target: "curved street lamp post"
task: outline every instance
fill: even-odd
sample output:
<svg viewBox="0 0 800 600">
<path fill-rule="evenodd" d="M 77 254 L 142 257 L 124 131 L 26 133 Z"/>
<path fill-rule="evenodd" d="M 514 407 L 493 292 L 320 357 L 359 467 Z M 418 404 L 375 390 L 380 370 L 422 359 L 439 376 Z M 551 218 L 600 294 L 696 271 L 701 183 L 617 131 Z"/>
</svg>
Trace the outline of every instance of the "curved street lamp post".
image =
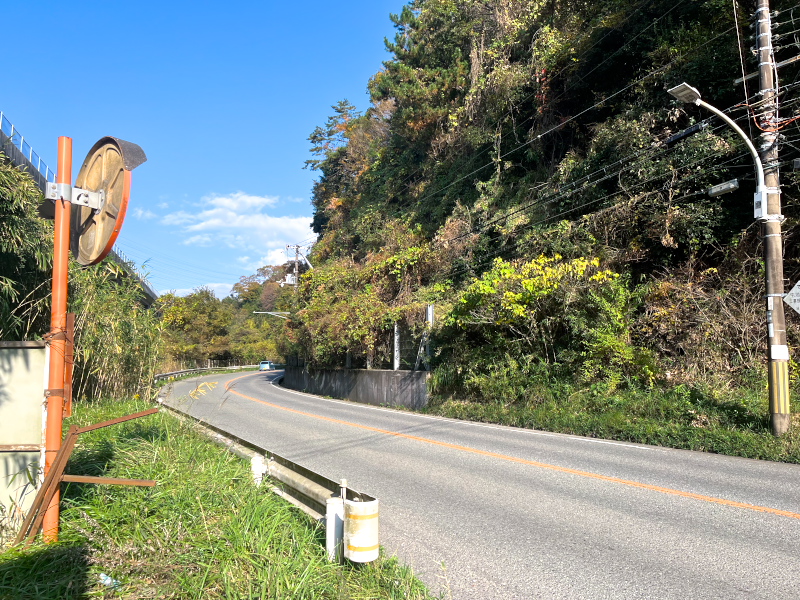
<svg viewBox="0 0 800 600">
<path fill-rule="evenodd" d="M 699 91 L 685 82 L 668 90 L 669 94 L 684 103 L 693 103 L 712 112 L 732 128 L 744 141 L 754 160 L 757 179 L 756 191 L 754 197 L 754 218 L 762 224 L 764 249 L 766 300 L 766 316 L 768 332 L 768 351 L 769 371 L 768 378 L 771 425 L 774 435 L 780 435 L 788 431 L 791 423 L 789 400 L 788 370 L 789 354 L 786 337 L 785 318 L 782 300 L 784 296 L 783 259 L 781 224 L 784 218 L 781 212 L 780 191 L 777 185 L 777 170 L 773 186 L 768 188 L 761 158 L 752 142 L 738 125 L 723 112 L 702 100 Z"/>
</svg>

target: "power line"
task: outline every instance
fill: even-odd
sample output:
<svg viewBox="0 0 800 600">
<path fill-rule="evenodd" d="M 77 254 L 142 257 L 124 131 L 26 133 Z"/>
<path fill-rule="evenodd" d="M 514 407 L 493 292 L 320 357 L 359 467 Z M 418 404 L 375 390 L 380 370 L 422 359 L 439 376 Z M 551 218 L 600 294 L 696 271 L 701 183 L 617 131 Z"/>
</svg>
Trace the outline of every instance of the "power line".
<svg viewBox="0 0 800 600">
<path fill-rule="evenodd" d="M 575 59 L 578 62 L 609 36 L 616 28 L 608 30 L 608 32 L 588 48 L 582 51 Z M 626 23 L 631 17 L 640 12 L 645 4 L 652 3 L 652 0 L 643 0 L 636 8 L 628 12 L 622 22 Z M 411 178 L 423 171 L 424 167 L 419 167 L 398 184 L 401 186 L 408 182 Z M 523 104 L 541 92 L 537 89 L 518 102 L 519 105 Z M 508 110 L 497 120 L 501 123 L 514 113 L 514 107 Z M 490 150 L 492 146 L 487 146 L 472 156 L 473 161 Z M 637 35 L 631 40 L 625 42 L 618 52 L 626 48 L 634 40 L 653 24 L 651 24 Z M 568 56 L 571 50 L 571 46 L 566 49 L 565 48 L 555 60 L 561 60 Z M 570 67 L 565 66 L 549 78 L 554 79 L 560 75 Z M 518 128 L 532 120 L 535 116 L 530 116 L 515 126 Z M 585 38 L 589 38 L 594 32 L 593 28 L 586 33 Z M 681 0 L 674 8 L 685 2 L 685 0 Z M 575 86 L 570 86 L 564 93 L 570 89 Z M 561 98 L 563 95 L 556 97 L 556 100 Z M 659 17 L 654 23 L 660 20 Z M 605 63 L 607 59 L 602 62 Z"/>
<path fill-rule="evenodd" d="M 509 213 L 497 217 L 485 223 L 479 231 L 474 230 L 445 240 L 441 240 L 441 243 L 448 243 L 468 236 L 477 234 L 487 230 L 493 224 L 499 222 L 537 205 L 558 200 L 557 195 L 568 193 L 569 189 L 584 186 L 590 182 L 593 187 L 601 182 L 617 176 L 625 170 L 623 169 L 608 174 L 608 170 L 640 158 L 644 158 L 647 154 L 651 154 L 650 159 L 672 150 L 662 145 L 652 146 L 630 154 L 612 163 L 605 165 L 586 175 L 567 184 L 559 190 L 544 200 L 538 199 L 518 207 Z M 722 124 L 710 129 L 713 132 L 727 129 L 726 125 Z M 711 116 L 699 122 L 699 124 L 707 124 L 717 117 Z M 601 174 L 605 175 L 600 179 L 592 182 L 592 178 Z M 724 112 L 730 112 L 740 105 L 727 108 Z"/>
<path fill-rule="evenodd" d="M 570 214 L 577 212 L 615 196 L 620 195 L 620 191 L 615 191 L 599 198 L 594 199 L 581 205 L 569 208 L 555 215 L 551 215 L 525 225 L 522 229 L 530 229 L 537 226 L 557 221 Z M 502 254 L 518 248 L 524 240 L 505 245 L 483 256 L 477 263 L 450 271 L 449 276 L 455 277 L 464 273 L 484 267 L 494 258 Z M 690 163 L 680 166 L 684 168 L 690 167 L 700 162 L 713 158 L 722 152 L 707 156 Z M 661 176 L 645 180 L 629 189 L 638 189 L 651 182 L 663 176 Z M 701 174 L 687 175 L 681 180 L 688 181 L 699 178 Z M 734 157 L 725 162 L 731 162 L 750 155 L 746 152 Z M 575 191 L 567 196 L 571 196 L 579 192 Z M 563 197 L 552 200 L 564 199 Z"/>
<path fill-rule="evenodd" d="M 498 156 L 497 160 L 501 160 L 529 145 L 563 128 L 564 126 L 594 109 L 599 107 L 616 97 L 648 79 L 669 69 L 679 61 L 684 59 L 682 55 L 669 63 L 654 70 L 623 88 L 613 93 L 578 113 L 553 126 L 529 140 Z M 460 177 L 446 185 L 418 199 L 418 203 L 442 192 L 487 168 L 495 165 L 497 161 L 492 161 Z M 691 49 L 687 54 L 712 42 L 734 29 L 730 28 Z"/>
<path fill-rule="evenodd" d="M 661 146 L 648 148 L 640 152 L 633 153 L 615 162 L 605 166 L 574 182 L 570 182 L 568 189 L 562 189 L 544 197 L 535 200 L 517 208 L 484 224 L 480 229 L 439 241 L 444 244 L 469 236 L 479 234 L 488 230 L 490 226 L 525 211 L 541 206 L 562 200 L 581 192 L 587 191 L 587 185 L 593 188 L 604 181 L 614 178 L 625 172 L 625 168 L 607 173 L 608 169 L 644 156 L 650 152 L 654 154 L 648 158 L 653 158 L 657 155 L 665 153 L 673 149 Z M 723 149 L 716 153 L 701 158 L 691 163 L 685 163 L 674 167 L 678 169 L 683 169 L 691 167 L 705 160 L 724 154 Z M 629 189 L 635 189 L 665 176 L 658 175 L 643 181 Z M 596 203 L 620 193 L 620 191 L 616 191 L 601 198 L 592 201 L 588 204 Z M 722 166 L 748 155 L 744 153 L 717 165 Z M 604 172 L 604 176 L 591 182 L 591 177 Z M 712 131 L 725 129 L 725 125 L 720 125 L 712 129 Z M 700 175 L 694 175 L 683 180 L 692 180 Z M 571 213 L 587 205 L 570 209 Z M 706 121 L 710 120 L 714 117 L 709 117 Z M 580 186 L 581 189 L 574 189 Z"/>
</svg>

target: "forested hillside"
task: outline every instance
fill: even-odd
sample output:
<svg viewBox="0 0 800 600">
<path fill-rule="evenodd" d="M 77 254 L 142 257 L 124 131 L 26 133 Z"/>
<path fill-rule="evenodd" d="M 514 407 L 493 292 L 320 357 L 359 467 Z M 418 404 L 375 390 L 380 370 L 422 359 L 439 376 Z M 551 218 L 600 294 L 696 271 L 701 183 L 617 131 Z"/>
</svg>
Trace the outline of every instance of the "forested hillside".
<svg viewBox="0 0 800 600">
<path fill-rule="evenodd" d="M 265 266 L 249 277 L 243 277 L 234 285 L 230 295 L 220 300 L 208 288 L 200 288 L 183 297 L 170 293 L 161 296 L 156 307 L 161 316 L 165 354 L 163 368 L 169 370 L 206 365 L 208 361 L 225 366 L 235 363 L 252 365 L 264 360 L 282 361 L 285 348 L 283 318 L 262 313 L 266 311 L 288 312 L 293 306 L 293 287 L 281 287 L 279 281 L 286 275 L 284 266 Z"/>
<path fill-rule="evenodd" d="M 72 273 L 71 305 L 79 314 L 79 380 L 86 395 L 137 389 L 157 369 L 212 360 L 256 361 L 297 355 L 312 367 L 390 367 L 394 323 L 412 343 L 403 364 L 414 364 L 428 304 L 436 305 L 432 338 L 431 410 L 450 415 L 588 434 L 724 451 L 731 430 L 750 432 L 733 451 L 750 456 L 800 459 L 800 427 L 780 451 L 758 437 L 767 430 L 765 279 L 761 228 L 753 216 L 754 171 L 752 157 L 734 131 L 703 108 L 676 102 L 666 90 L 685 80 L 739 123 L 757 145 L 763 128 L 758 78 L 734 81 L 757 70 L 752 22 L 755 3 L 726 0 L 608 0 L 585 2 L 498 0 L 414 0 L 392 17 L 397 35 L 386 43 L 391 56 L 368 83 L 371 105 L 361 113 L 345 99 L 334 105 L 329 120 L 312 131 L 309 167 L 319 175 L 313 189 L 313 226 L 318 238 L 298 289 L 278 286 L 286 267 L 266 267 L 238 282 L 229 298 L 218 300 L 205 288 L 181 298 L 167 293 L 153 312 L 139 309 L 135 292 L 109 263 Z M 34 215 L 40 196 L 27 177 L 0 161 L 0 339 L 35 339 L 47 333 L 50 228 Z M 800 156 L 799 71 L 800 4 L 772 2 L 779 89 L 780 113 L 768 126 L 779 133 L 786 291 L 800 278 L 798 255 L 798 177 L 792 161 Z M 799 317 L 787 308 L 789 347 L 793 356 L 800 350 Z M 737 178 L 738 190 L 716 198 L 708 195 L 710 186 Z M 290 319 L 255 315 L 254 311 L 287 312 Z M 790 361 L 792 394 L 797 386 L 796 361 Z"/>
<path fill-rule="evenodd" d="M 388 365 L 392 324 L 398 320 L 419 331 L 428 302 L 437 305 L 432 390 L 453 407 L 467 402 L 531 407 L 584 390 L 602 390 L 606 398 L 618 391 L 659 389 L 716 402 L 747 388 L 763 399 L 765 367 L 764 279 L 760 231 L 753 218 L 754 164 L 742 142 L 727 125 L 696 106 L 677 103 L 665 90 L 685 80 L 701 90 L 704 99 L 727 112 L 757 139 L 758 79 L 734 85 L 735 78 L 757 71 L 752 24 L 754 2 L 613 0 L 583 2 L 500 0 L 414 0 L 392 17 L 398 34 L 386 43 L 393 56 L 369 82 L 372 106 L 361 114 L 345 100 L 335 105 L 329 121 L 312 132 L 309 167 L 320 172 L 313 193 L 314 229 L 320 235 L 311 258 L 316 268 L 303 277 L 298 323 L 292 324 L 293 350 L 317 366 L 342 366 L 347 353 L 362 365 Z M 787 279 L 797 281 L 797 180 L 790 163 L 798 154 L 796 66 L 780 69 L 782 191 Z M 775 2 L 778 62 L 796 55 L 800 13 L 790 2 Z M 706 194 L 709 186 L 738 177 L 739 191 L 713 199 Z M 797 317 L 788 317 L 790 346 L 797 349 Z M 698 409 L 688 405 L 682 418 L 695 419 Z M 696 124 L 692 135 L 669 139 Z"/>
</svg>

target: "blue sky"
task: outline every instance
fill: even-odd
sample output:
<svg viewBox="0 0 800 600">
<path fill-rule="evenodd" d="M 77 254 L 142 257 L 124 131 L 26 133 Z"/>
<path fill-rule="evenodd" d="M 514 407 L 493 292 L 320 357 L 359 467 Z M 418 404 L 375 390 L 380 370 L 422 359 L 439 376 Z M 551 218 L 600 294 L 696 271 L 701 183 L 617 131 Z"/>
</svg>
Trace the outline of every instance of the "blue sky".
<svg viewBox="0 0 800 600">
<path fill-rule="evenodd" d="M 140 144 L 149 160 L 134 171 L 131 200 L 117 247 L 147 271 L 156 290 L 185 292 L 207 284 L 222 298 L 241 276 L 253 273 L 259 266 L 284 262 L 286 244 L 312 242 L 310 192 L 316 174 L 302 168 L 309 155 L 308 135 L 332 113 L 331 105 L 346 97 L 362 111 L 368 106 L 367 83 L 389 57 L 382 40 L 395 34 L 388 14 L 400 12 L 405 0 L 355 0 L 344 4 L 314 0 L 302 2 L 250 1 L 209 2 L 167 1 L 110 2 L 41 0 L 34 2 L 5 2 L 1 10 L 5 54 L 0 108 L 42 158 L 55 170 L 58 135 L 73 137 L 75 172 L 95 141 L 107 134 Z"/>
</svg>

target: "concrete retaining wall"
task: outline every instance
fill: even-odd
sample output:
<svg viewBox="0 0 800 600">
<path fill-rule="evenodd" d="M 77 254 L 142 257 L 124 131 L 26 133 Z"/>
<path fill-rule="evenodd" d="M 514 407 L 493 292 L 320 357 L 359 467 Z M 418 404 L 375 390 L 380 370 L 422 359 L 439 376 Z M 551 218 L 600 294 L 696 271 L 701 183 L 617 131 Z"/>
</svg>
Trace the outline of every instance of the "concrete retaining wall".
<svg viewBox="0 0 800 600">
<path fill-rule="evenodd" d="M 315 394 L 339 398 L 372 405 L 401 406 L 413 409 L 420 409 L 427 405 L 428 397 L 426 384 L 429 373 L 422 371 L 408 371 L 341 369 L 308 370 L 304 367 L 286 366 L 283 385 L 288 388 Z"/>
<path fill-rule="evenodd" d="M 41 480 L 40 467 L 43 463 L 44 455 L 46 409 L 45 391 L 49 366 L 48 352 L 44 342 L 7 342 L 0 342 L 0 508 L 5 509 L 0 511 L 0 542 L 5 541 L 16 535 L 26 513 L 30 508 Z"/>
</svg>

